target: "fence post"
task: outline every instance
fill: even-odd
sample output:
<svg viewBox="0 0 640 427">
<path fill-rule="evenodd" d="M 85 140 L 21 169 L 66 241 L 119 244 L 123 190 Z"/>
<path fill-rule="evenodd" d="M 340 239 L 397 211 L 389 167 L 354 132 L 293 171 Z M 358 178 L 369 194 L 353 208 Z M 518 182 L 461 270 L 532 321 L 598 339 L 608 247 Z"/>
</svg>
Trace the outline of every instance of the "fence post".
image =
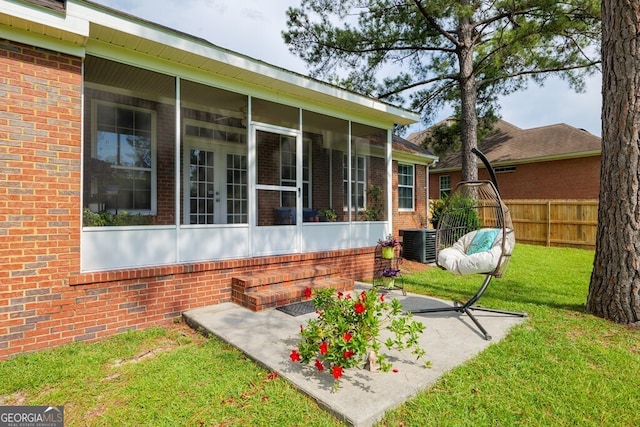
<svg viewBox="0 0 640 427">
<path fill-rule="evenodd" d="M 551 201 L 547 199 L 547 234 L 546 239 L 547 247 L 550 247 L 551 233 Z"/>
</svg>

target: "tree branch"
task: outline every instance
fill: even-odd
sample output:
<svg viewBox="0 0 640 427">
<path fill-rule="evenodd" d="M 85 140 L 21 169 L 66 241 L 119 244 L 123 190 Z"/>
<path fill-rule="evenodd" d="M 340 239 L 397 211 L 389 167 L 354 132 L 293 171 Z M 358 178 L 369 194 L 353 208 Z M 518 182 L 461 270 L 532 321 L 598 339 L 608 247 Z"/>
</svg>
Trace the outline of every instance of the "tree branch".
<svg viewBox="0 0 640 427">
<path fill-rule="evenodd" d="M 457 38 L 456 38 L 449 32 L 440 26 L 434 18 L 426 11 L 422 5 L 420 0 L 412 0 L 422 15 L 442 36 L 446 38 L 453 44 L 457 47 L 461 47 L 461 44 Z"/>
<path fill-rule="evenodd" d="M 409 85 L 404 86 L 382 94 L 380 94 L 376 97 L 381 98 L 385 98 L 392 95 L 398 94 L 407 90 L 412 89 L 416 87 L 425 85 L 440 81 L 450 80 L 454 80 L 458 79 L 456 75 L 443 75 L 445 76 L 440 76 L 425 80 L 415 82 Z"/>
<path fill-rule="evenodd" d="M 515 77 L 520 77 L 530 75 L 542 74 L 556 72 L 569 71 L 578 69 L 582 68 L 586 68 L 600 64 L 602 62 L 599 60 L 597 61 L 592 61 L 588 63 L 581 65 L 577 65 L 565 67 L 556 67 L 546 68 L 534 70 L 526 70 L 518 72 L 505 74 L 489 79 L 485 79 L 478 81 L 478 86 L 483 86 L 495 82 Z"/>
</svg>

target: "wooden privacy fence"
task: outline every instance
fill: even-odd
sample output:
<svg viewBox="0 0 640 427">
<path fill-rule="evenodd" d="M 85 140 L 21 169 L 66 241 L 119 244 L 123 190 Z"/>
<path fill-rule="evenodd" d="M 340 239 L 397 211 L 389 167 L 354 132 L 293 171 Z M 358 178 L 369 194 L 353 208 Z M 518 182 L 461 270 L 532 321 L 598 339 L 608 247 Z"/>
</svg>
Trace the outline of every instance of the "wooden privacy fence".
<svg viewBox="0 0 640 427">
<path fill-rule="evenodd" d="M 595 249 L 597 226 L 598 200 L 515 200 L 503 200 L 509 209 L 514 226 L 517 241 L 524 243 L 553 246 L 573 247 L 587 249 Z"/>
</svg>

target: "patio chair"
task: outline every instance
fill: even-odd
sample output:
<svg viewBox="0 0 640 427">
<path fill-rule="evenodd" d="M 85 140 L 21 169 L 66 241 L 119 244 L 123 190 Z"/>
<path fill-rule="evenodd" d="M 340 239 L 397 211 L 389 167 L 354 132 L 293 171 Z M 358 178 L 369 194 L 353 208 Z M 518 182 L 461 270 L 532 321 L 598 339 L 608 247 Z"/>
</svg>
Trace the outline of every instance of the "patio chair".
<svg viewBox="0 0 640 427">
<path fill-rule="evenodd" d="M 458 312 L 469 316 L 487 341 L 492 338 L 471 311 L 489 312 L 522 317 L 528 314 L 486 308 L 475 305 L 487 289 L 492 279 L 502 277 L 506 269 L 515 245 L 515 236 L 509 210 L 500 198 L 494 171 L 484 154 L 475 148 L 471 151 L 480 158 L 489 172 L 492 181 L 464 181 L 459 183 L 448 197 L 439 220 L 436 231 L 436 263 L 439 267 L 459 275 L 480 274 L 485 276 L 483 283 L 475 294 L 466 302 L 454 302 L 453 306 L 413 310 L 412 313 Z"/>
</svg>

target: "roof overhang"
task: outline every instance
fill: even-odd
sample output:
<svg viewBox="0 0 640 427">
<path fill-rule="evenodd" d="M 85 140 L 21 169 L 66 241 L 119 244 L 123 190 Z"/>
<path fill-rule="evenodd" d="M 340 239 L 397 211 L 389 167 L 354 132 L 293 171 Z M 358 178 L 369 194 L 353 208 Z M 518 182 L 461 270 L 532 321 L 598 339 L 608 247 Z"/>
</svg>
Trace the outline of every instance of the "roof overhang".
<svg viewBox="0 0 640 427">
<path fill-rule="evenodd" d="M 1 0 L 0 5 L 0 37 L 25 43 L 77 56 L 84 57 L 84 48 L 88 39 L 90 24 L 88 20 L 67 13 L 67 14 L 27 2 L 14 0 Z"/>
<path fill-rule="evenodd" d="M 360 95 L 217 46 L 207 41 L 106 7 L 82 0 L 67 0 L 65 14 L 45 9 L 26 2 L 14 0 L 0 0 L 0 37 L 15 39 L 16 34 L 20 36 L 20 42 L 28 42 L 50 40 L 45 47 L 80 56 L 103 52 L 108 48 L 128 53 L 129 57 L 153 58 L 158 65 L 157 71 L 166 72 L 182 68 L 234 81 L 269 92 L 272 97 L 295 100 L 318 107 L 317 112 L 340 112 L 351 117 L 361 117 L 377 123 L 407 125 L 418 122 L 420 115 L 376 99 Z"/>
<path fill-rule="evenodd" d="M 434 166 L 438 160 L 438 156 L 426 155 L 428 154 L 411 153 L 397 150 L 393 150 L 392 159 L 400 162 L 404 162 L 423 165 L 428 166 Z"/>
</svg>

